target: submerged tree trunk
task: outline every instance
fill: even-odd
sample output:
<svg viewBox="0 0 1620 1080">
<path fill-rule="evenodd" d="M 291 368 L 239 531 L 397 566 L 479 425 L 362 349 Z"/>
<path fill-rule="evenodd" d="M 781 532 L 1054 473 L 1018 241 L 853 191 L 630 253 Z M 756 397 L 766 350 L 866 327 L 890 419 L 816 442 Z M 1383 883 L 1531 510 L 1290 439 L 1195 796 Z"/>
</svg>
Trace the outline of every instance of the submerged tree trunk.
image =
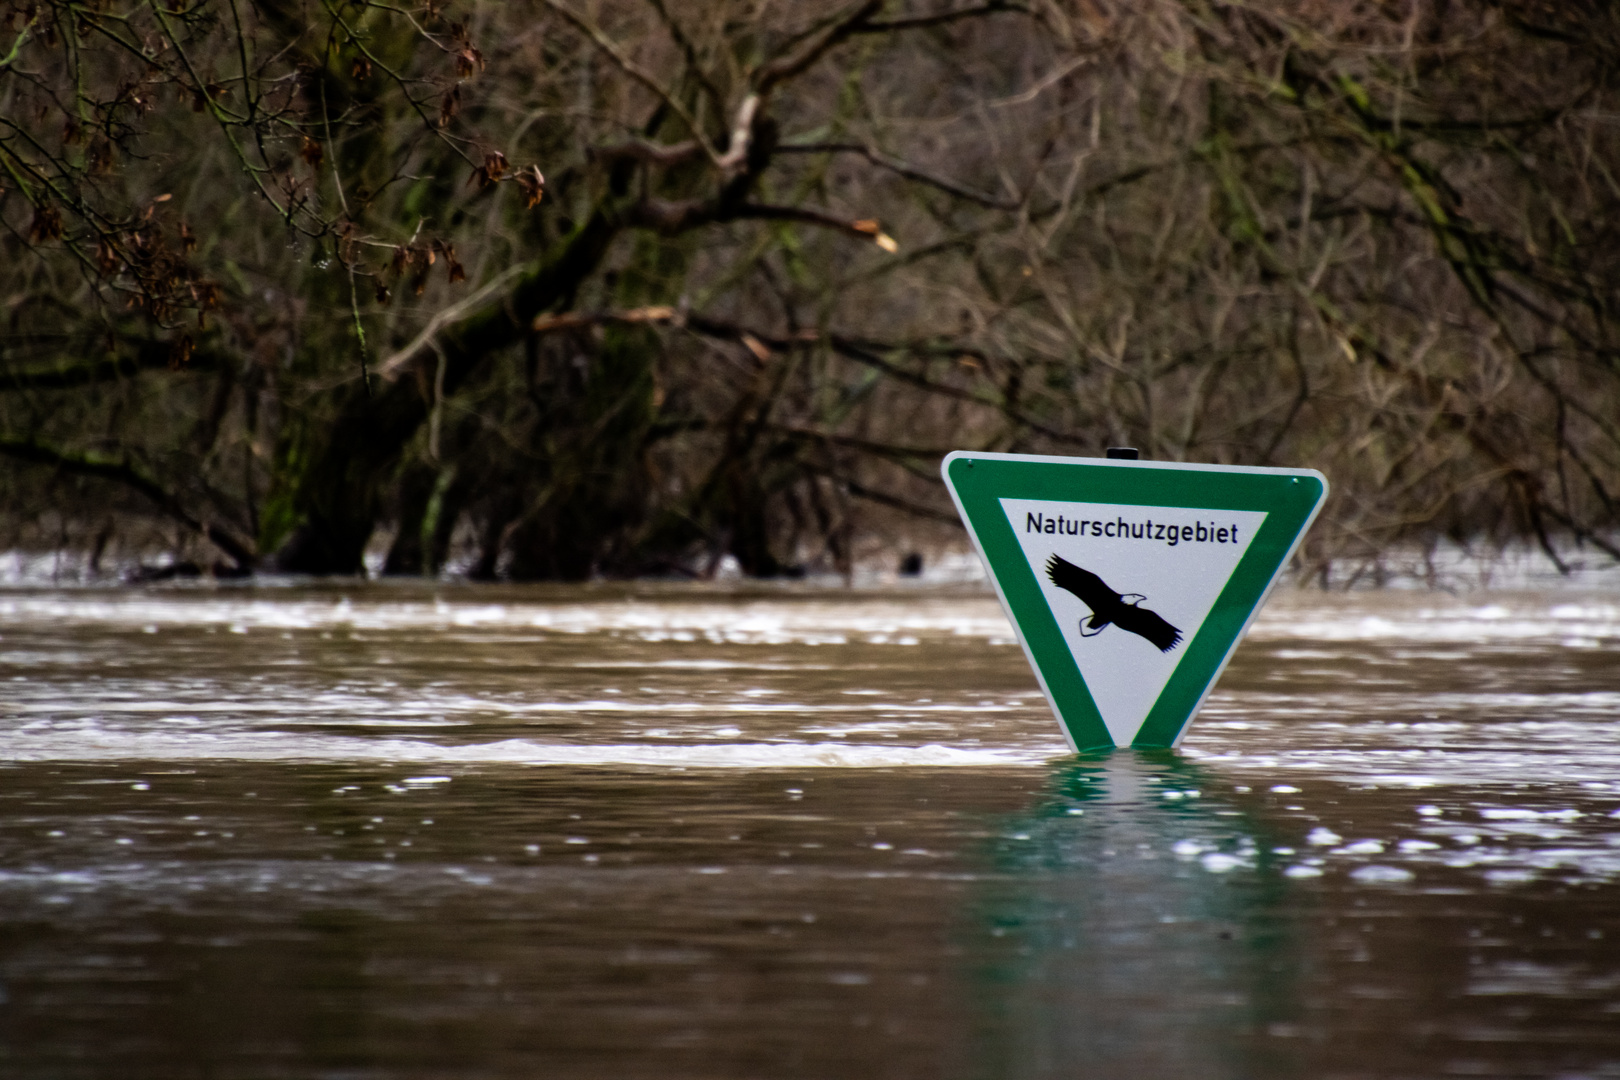
<svg viewBox="0 0 1620 1080">
<path fill-rule="evenodd" d="M 507 530 L 508 574 L 516 580 L 584 580 L 602 569 L 621 570 L 626 538 L 638 529 L 647 512 L 648 490 L 644 453 L 657 409 L 654 369 L 662 347 L 654 331 L 640 326 L 610 326 L 598 334 L 587 333 L 559 342 L 560 347 L 536 355 L 530 371 L 530 398 L 538 411 L 536 473 L 527 505 Z"/>
<path fill-rule="evenodd" d="M 437 568 L 432 559 L 428 519 L 439 484 L 441 471 L 423 460 L 404 467 L 399 476 L 399 503 L 397 515 L 397 531 L 383 564 L 382 573 L 388 576 L 418 576 L 435 572 Z"/>
<path fill-rule="evenodd" d="M 431 403 L 422 391 L 424 380 L 406 377 L 410 365 L 429 362 L 432 352 L 420 347 L 414 355 L 401 356 L 391 369 L 377 372 L 372 393 L 354 383 L 335 393 L 331 421 L 305 415 L 285 422 L 276 458 L 276 476 L 262 514 L 261 549 L 274 552 L 275 567 L 288 573 L 351 574 L 363 572 L 363 552 L 377 521 L 383 486 L 399 463 L 404 447 L 427 419 Z M 571 295 L 598 264 L 618 227 L 608 211 L 600 210 L 566 240 L 555 257 L 537 263 L 497 302 L 439 338 L 444 368 L 439 393 L 452 394 L 496 354 L 527 335 L 533 318 Z"/>
</svg>

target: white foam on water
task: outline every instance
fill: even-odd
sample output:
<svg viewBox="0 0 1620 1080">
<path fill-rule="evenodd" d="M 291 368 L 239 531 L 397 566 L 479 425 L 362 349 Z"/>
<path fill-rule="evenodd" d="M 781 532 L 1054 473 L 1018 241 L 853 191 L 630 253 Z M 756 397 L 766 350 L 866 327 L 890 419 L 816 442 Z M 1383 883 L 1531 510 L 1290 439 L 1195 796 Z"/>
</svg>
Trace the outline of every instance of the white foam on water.
<svg viewBox="0 0 1620 1080">
<path fill-rule="evenodd" d="M 1430 645 L 1544 644 L 1550 642 L 1578 647 L 1584 643 L 1598 645 L 1620 639 L 1620 604 L 1603 602 L 1548 605 L 1545 601 L 1521 603 L 1512 608 L 1502 604 L 1473 605 L 1462 603 L 1368 615 L 1363 604 L 1345 604 L 1338 610 L 1316 606 L 1301 611 L 1302 594 L 1295 593 L 1291 603 L 1263 612 L 1248 634 L 1255 641 L 1302 640 L 1325 642 L 1412 642 Z"/>
<path fill-rule="evenodd" d="M 0 758 L 47 760 L 216 757 L 267 760 L 502 760 L 684 768 L 933 763 L 1038 764 L 1062 753 L 1039 699 L 976 687 L 912 700 L 937 674 L 928 644 L 1022 671 L 1009 626 L 989 596 L 792 593 L 763 597 L 671 589 L 635 596 L 547 593 L 449 591 L 446 599 L 357 585 L 349 599 L 308 589 L 67 590 L 0 593 L 0 660 L 16 673 L 1 704 Z M 1288 590 L 1263 612 L 1237 665 L 1250 683 L 1214 691 L 1183 751 L 1222 772 L 1271 783 L 1309 776 L 1411 789 L 1471 784 L 1612 782 L 1620 772 L 1620 690 L 1589 677 L 1620 644 L 1620 602 L 1609 593 L 1513 594 L 1451 598 L 1412 593 L 1337 595 Z M 1429 690 L 1412 673 L 1459 660 L 1489 667 L 1493 657 L 1527 653 L 1541 669 L 1561 674 L 1537 687 L 1485 679 Z M 417 686 L 399 673 L 426 650 L 470 662 Z M 518 675 L 486 680 L 479 664 L 520 653 L 477 648 L 502 643 L 536 646 Z M 328 632 L 372 643 L 335 661 L 316 637 Z M 436 727 L 484 737 L 478 745 L 441 745 L 418 736 Z M 261 664 L 251 681 L 233 678 L 233 649 Z M 853 654 L 819 649 L 839 644 L 864 651 L 848 676 L 834 673 Z M 298 639 L 279 653 L 261 645 L 272 631 Z M 637 669 L 660 673 L 651 689 L 626 683 Z M 217 635 L 201 654 L 200 638 L 168 638 L 172 632 Z M 496 740 L 543 729 L 551 741 Z M 1286 679 L 1271 683 L 1267 655 Z M 491 720 L 505 730 L 467 728 Z"/>
<path fill-rule="evenodd" d="M 0 622 L 170 629 L 188 626 L 238 629 L 246 631 L 344 629 L 363 631 L 431 631 L 454 639 L 455 630 L 479 631 L 477 641 L 489 641 L 487 631 L 529 631 L 539 634 L 619 634 L 654 643 L 690 640 L 729 644 L 843 644 L 857 638 L 864 644 L 913 644 L 904 639 L 919 634 L 979 638 L 1012 644 L 1010 627 L 992 599 L 933 597 L 874 599 L 735 601 L 720 597 L 675 601 L 657 598 L 576 603 L 473 604 L 462 602 L 403 602 L 382 598 L 326 600 L 245 598 L 213 594 L 53 594 L 0 596 Z"/>
<path fill-rule="evenodd" d="M 919 594 L 907 597 L 846 595 L 830 598 L 801 595 L 745 600 L 718 595 L 608 598 L 591 602 L 476 603 L 463 600 L 403 601 L 359 586 L 358 598 L 243 596 L 203 590 L 168 593 L 97 591 L 15 592 L 0 596 L 0 624 L 52 626 L 89 625 L 140 630 L 203 627 L 252 633 L 269 630 L 430 631 L 456 641 L 458 632 L 471 632 L 479 642 L 502 630 L 515 642 L 535 635 L 608 633 L 653 642 L 705 641 L 730 644 L 909 644 L 909 637 L 947 635 L 1013 645 L 1011 629 L 993 598 Z M 1620 635 L 1620 601 L 1517 596 L 1483 603 L 1462 598 L 1450 603 L 1389 603 L 1377 614 L 1368 613 L 1364 596 L 1340 597 L 1286 589 L 1250 628 L 1254 640 L 1309 639 L 1325 642 L 1412 641 L 1431 645 L 1553 641 L 1568 645 L 1613 643 Z M 738 660 L 657 659 L 653 664 L 729 666 Z"/>
<path fill-rule="evenodd" d="M 13 733 L 0 739 L 0 757 L 14 762 L 227 761 L 348 763 L 364 762 L 595 766 L 629 766 L 667 769 L 856 768 L 1029 766 L 1042 764 L 1056 754 L 1005 748 L 963 748 L 934 744 L 907 746 L 835 743 L 729 743 L 704 745 L 543 743 L 519 738 L 452 746 L 410 739 L 368 739 L 273 732 L 243 734 L 191 732 L 180 735 L 103 730 L 72 733 Z"/>
<path fill-rule="evenodd" d="M 436 720 L 355 720 L 351 714 L 357 709 L 409 716 L 417 712 L 444 713 L 456 711 L 513 715 L 536 714 L 736 714 L 905 713 L 993 714 L 1010 712 L 1015 707 L 997 704 L 905 703 L 816 704 L 789 702 L 730 701 L 629 701 L 613 699 L 521 702 L 494 698 L 430 699 L 422 703 L 386 702 L 363 695 L 311 695 L 307 698 L 209 701 L 131 700 L 81 694 L 79 702 L 23 702 L 6 705 L 6 712 L 62 718 L 115 712 L 126 715 L 221 714 L 230 716 L 275 715 L 279 722 L 384 726 L 410 724 L 451 726 L 464 721 Z"/>
</svg>

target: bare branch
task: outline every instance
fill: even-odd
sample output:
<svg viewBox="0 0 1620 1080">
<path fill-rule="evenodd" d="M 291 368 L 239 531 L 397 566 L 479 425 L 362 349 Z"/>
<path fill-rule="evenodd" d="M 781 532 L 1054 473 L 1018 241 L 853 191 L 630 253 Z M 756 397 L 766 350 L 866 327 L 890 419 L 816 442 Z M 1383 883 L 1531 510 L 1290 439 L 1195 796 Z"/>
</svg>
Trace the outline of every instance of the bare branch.
<svg viewBox="0 0 1620 1080">
<path fill-rule="evenodd" d="M 939 12 L 934 14 L 868 22 L 857 29 L 855 33 L 884 33 L 904 30 L 928 28 L 968 19 L 1003 13 L 1032 14 L 1032 10 L 1026 5 L 1013 2 L 993 2 L 971 7 Z"/>
<path fill-rule="evenodd" d="M 856 32 L 882 8 L 884 0 L 865 0 L 845 18 L 828 27 L 796 53 L 778 57 L 757 69 L 751 80 L 756 92 L 763 96 L 769 95 L 778 85 L 806 71 L 828 52 Z"/>
<path fill-rule="evenodd" d="M 58 367 L 36 367 L 0 370 L 0 393 L 18 390 L 63 390 L 131 377 L 146 372 L 171 370 L 173 362 L 172 346 L 167 342 L 148 341 L 142 343 L 133 354 L 78 362 Z M 211 351 L 200 350 L 192 354 L 186 365 L 186 371 L 210 371 L 223 365 L 223 358 Z"/>
<path fill-rule="evenodd" d="M 634 139 L 591 148 L 588 153 L 591 157 L 604 161 L 633 160 L 665 167 L 681 164 L 703 156 L 704 148 L 695 139 L 673 144 L 658 144 L 642 139 Z"/>
<path fill-rule="evenodd" d="M 623 311 L 573 312 L 536 318 L 530 328 L 537 333 L 611 323 L 665 324 L 742 344 L 757 356 L 759 346 L 774 352 L 823 342 L 839 354 L 929 392 L 999 411 L 1022 426 L 1068 445 L 1092 445 L 1095 441 L 1048 426 L 1005 401 L 990 400 L 969 390 L 935 381 L 892 363 L 886 356 L 917 355 L 932 358 L 947 350 L 952 355 L 973 355 L 975 350 L 950 347 L 942 350 L 936 342 L 887 342 L 807 329 L 785 336 L 752 329 L 737 323 L 684 312 L 664 305 Z"/>
<path fill-rule="evenodd" d="M 249 570 L 257 563 L 257 555 L 252 544 L 223 525 L 201 521 L 184 507 L 179 498 L 133 464 L 127 457 L 115 458 L 94 454 L 71 454 L 28 439 L 0 438 L 0 453 L 24 461 L 51 466 L 67 472 L 110 480 L 139 492 L 166 514 L 193 532 L 203 536 L 235 561 L 238 569 Z"/>
<path fill-rule="evenodd" d="M 545 5 L 583 33 L 625 73 L 651 91 L 684 123 L 707 157 L 719 167 L 720 156 L 698 122 L 681 102 L 651 74 L 634 62 L 598 27 L 557 0 L 541 0 Z"/>
<path fill-rule="evenodd" d="M 507 269 L 470 295 L 435 314 L 410 343 L 393 353 L 376 365 L 375 376 L 379 379 L 392 382 L 444 330 L 473 315 L 516 278 L 530 270 L 528 266 L 521 264 Z"/>
<path fill-rule="evenodd" d="M 1023 201 L 997 198 L 965 186 L 947 178 L 928 172 L 889 155 L 871 146 L 852 143 L 822 143 L 780 144 L 775 151 L 781 153 L 848 153 L 859 154 L 874 164 L 912 180 L 917 181 L 988 208 L 1006 211 L 1015 211 L 1023 205 Z"/>
<path fill-rule="evenodd" d="M 917 517 L 936 521 L 962 528 L 961 518 L 954 512 L 927 507 L 898 496 L 869 487 L 837 471 L 820 466 L 812 462 L 806 462 L 806 468 L 841 485 L 850 495 L 897 509 Z"/>
</svg>

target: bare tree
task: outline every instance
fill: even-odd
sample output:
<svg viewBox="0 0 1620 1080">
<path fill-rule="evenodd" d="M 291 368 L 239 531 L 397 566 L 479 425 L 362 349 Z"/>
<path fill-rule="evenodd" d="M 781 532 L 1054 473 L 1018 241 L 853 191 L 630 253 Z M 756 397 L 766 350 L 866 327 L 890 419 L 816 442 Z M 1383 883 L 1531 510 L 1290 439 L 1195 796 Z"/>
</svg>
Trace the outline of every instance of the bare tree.
<svg viewBox="0 0 1620 1080">
<path fill-rule="evenodd" d="M 640 0 L 450 7 L 205 0 L 182 10 L 12 4 L 0 65 L 0 155 L 8 331 L 0 361 L 0 450 L 19 463 L 3 495 L 16 513 L 46 497 L 94 519 L 94 491 L 123 490 L 235 566 L 352 573 L 379 522 L 395 524 L 389 571 L 436 571 L 459 522 L 478 550 L 472 572 L 530 577 L 711 570 L 725 552 L 762 576 L 809 562 L 848 570 L 859 535 L 880 520 L 950 521 L 933 469 L 950 447 L 1089 453 L 1125 441 L 1158 458 L 1317 465 L 1335 480 L 1335 498 L 1310 557 L 1373 560 L 1393 542 L 1531 536 L 1562 566 L 1566 542 L 1615 549 L 1620 399 L 1610 314 L 1616 189 L 1606 102 L 1618 20 L 1606 8 L 1522 3 L 1342 4 L 853 2 L 777 7 Z"/>
</svg>

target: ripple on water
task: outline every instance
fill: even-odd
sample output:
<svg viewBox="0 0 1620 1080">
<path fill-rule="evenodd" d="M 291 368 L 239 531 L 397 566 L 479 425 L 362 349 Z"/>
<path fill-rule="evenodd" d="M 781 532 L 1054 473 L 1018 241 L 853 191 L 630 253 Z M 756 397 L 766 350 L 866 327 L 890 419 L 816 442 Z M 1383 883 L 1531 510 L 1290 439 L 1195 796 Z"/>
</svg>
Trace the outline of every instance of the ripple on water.
<svg viewBox="0 0 1620 1080">
<path fill-rule="evenodd" d="M 6 1014 L 60 1041 L 20 1075 L 61 1075 L 92 1061 L 121 1076 L 153 1063 L 118 1066 L 167 1037 L 175 1076 L 206 1039 L 220 1072 L 319 1072 L 339 1060 L 528 1076 L 535 1038 L 593 1039 L 586 1071 L 712 1077 L 739 1046 L 753 1062 L 910 1037 L 891 1069 L 836 1060 L 815 1074 L 949 1073 L 960 1060 L 1050 1061 L 1114 1075 L 1225 1074 L 1241 1059 L 1258 1075 L 1597 1075 L 1613 1057 L 1620 940 L 1620 605 L 1568 593 L 1451 600 L 1429 595 L 1283 593 L 1239 652 L 1180 753 L 1070 757 L 993 600 L 973 595 L 729 595 L 689 590 L 445 590 L 417 588 L 318 589 L 0 594 L 0 904 L 14 947 L 0 950 Z M 515 1047 L 509 1070 L 467 1064 L 475 1047 Z M 1121 1047 L 1144 1057 L 1112 1069 L 1095 1064 Z M 252 1016 L 252 1035 L 211 1017 Z M 335 1000 L 356 1022 L 328 1023 Z"/>
<path fill-rule="evenodd" d="M 0 752 L 19 761 L 147 756 L 299 760 L 485 760 L 691 767 L 758 767 L 765 762 L 1039 764 L 1065 752 L 995 603 L 986 596 L 923 593 L 745 596 L 675 590 L 578 600 L 578 593 L 497 603 L 364 589 L 243 591 L 0 593 L 11 685 L 4 712 L 25 721 L 0 731 Z M 1613 739 L 1620 694 L 1620 603 L 1555 594 L 1512 594 L 1480 602 L 1409 594 L 1339 597 L 1287 592 L 1261 617 L 1187 738 L 1187 756 L 1233 776 L 1307 774 L 1402 788 L 1525 782 L 1576 784 L 1620 778 L 1620 740 Z M 622 676 L 646 685 L 610 686 Z"/>
</svg>

